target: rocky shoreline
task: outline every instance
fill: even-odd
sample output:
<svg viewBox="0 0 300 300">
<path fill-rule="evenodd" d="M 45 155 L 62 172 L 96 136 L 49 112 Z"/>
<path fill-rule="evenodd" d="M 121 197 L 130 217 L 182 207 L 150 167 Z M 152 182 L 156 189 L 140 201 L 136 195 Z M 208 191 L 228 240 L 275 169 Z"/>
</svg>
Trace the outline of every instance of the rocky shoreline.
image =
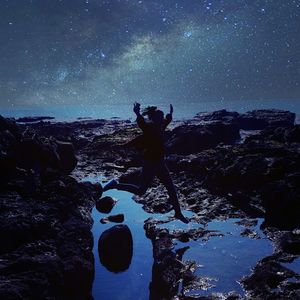
<svg viewBox="0 0 300 300">
<path fill-rule="evenodd" d="M 277 110 L 259 110 L 242 114 L 222 110 L 211 113 L 199 113 L 192 120 L 175 121 L 166 135 L 167 162 L 177 187 L 182 207 L 195 213 L 190 221 L 204 225 L 198 230 L 170 231 L 156 220 L 150 219 L 145 222 L 145 233 L 152 242 L 154 263 L 150 295 L 151 299 L 273 299 L 300 299 L 300 275 L 283 265 L 300 258 L 300 186 L 300 125 L 295 124 L 295 113 Z M 139 177 L 140 158 L 135 149 L 123 145 L 141 133 L 134 122 L 122 120 L 82 120 L 70 123 L 55 123 L 37 119 L 32 123 L 19 123 L 0 117 L 1 167 L 0 212 L 2 221 L 0 226 L 1 236 L 0 271 L 1 280 L 0 289 L 1 299 L 90 299 L 94 272 L 92 251 L 93 243 L 91 232 L 92 221 L 89 213 L 102 192 L 100 186 L 80 182 L 85 176 L 102 175 L 108 178 L 119 177 L 125 182 L 137 181 Z M 187 248 L 177 252 L 173 249 L 176 241 L 182 242 L 207 240 L 216 233 L 205 229 L 205 225 L 213 219 L 240 218 L 245 226 L 244 235 L 255 238 L 252 224 L 258 218 L 264 218 L 261 228 L 274 245 L 273 254 L 258 261 L 251 274 L 240 281 L 246 292 L 245 296 L 234 293 L 196 297 L 185 295 L 184 290 L 178 290 L 179 283 L 183 283 L 186 290 L 194 288 L 203 289 L 208 285 L 207 279 L 194 275 L 195 262 L 181 260 Z M 156 180 L 144 197 L 136 197 L 136 201 L 143 204 L 145 211 L 164 213 L 170 210 L 164 190 Z M 240 135 L 246 132 L 245 139 Z"/>
</svg>

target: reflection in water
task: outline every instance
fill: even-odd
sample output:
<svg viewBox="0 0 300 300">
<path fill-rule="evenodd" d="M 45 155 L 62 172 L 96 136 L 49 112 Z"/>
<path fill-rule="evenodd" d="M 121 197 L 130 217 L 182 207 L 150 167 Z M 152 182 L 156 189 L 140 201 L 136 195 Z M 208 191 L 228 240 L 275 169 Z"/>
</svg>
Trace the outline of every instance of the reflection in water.
<svg viewBox="0 0 300 300">
<path fill-rule="evenodd" d="M 116 273 L 122 272 L 128 269 L 131 263 L 133 252 L 133 241 L 131 232 L 127 225 L 116 225 L 109 229 L 104 231 L 101 235 L 98 242 L 98 248 L 99 258 L 101 263 L 108 271 Z"/>
<path fill-rule="evenodd" d="M 131 243 L 127 241 L 127 246 L 131 244 L 128 249 L 135 249 L 125 253 L 124 248 L 118 238 L 115 239 L 116 243 L 105 251 L 109 252 L 108 258 L 104 255 L 106 244 L 102 239 L 104 233 L 115 227 L 111 223 L 101 224 L 100 220 L 108 215 L 99 212 L 94 207 L 92 214 L 94 221 L 93 232 L 94 238 L 95 276 L 93 287 L 93 299 L 118 300 L 130 299 L 141 300 L 150 300 L 168 299 L 167 295 L 185 295 L 185 297 L 196 297 L 207 296 L 215 293 L 235 291 L 243 295 L 244 291 L 238 282 L 243 276 L 249 274 L 252 267 L 263 257 L 272 254 L 272 244 L 259 229 L 262 220 L 258 220 L 258 224 L 250 228 L 257 233 L 254 238 L 241 235 L 245 228 L 238 224 L 239 219 L 229 219 L 225 221 L 212 221 L 204 228 L 200 224 L 192 222 L 188 224 L 170 218 L 170 214 L 150 214 L 144 211 L 141 205 L 132 200 L 132 194 L 113 190 L 105 194 L 119 200 L 113 209 L 112 214 L 124 214 L 125 218 L 124 222 L 132 236 Z M 190 233 L 201 228 L 204 232 L 215 231 L 223 236 L 209 236 L 208 240 L 200 238 L 183 243 L 178 239 L 173 239 L 175 234 L 183 230 Z M 145 236 L 144 223 L 150 216 L 162 223 L 155 227 L 163 232 L 150 238 Z M 89 181 L 96 182 L 102 181 L 99 177 L 90 177 Z M 122 261 L 114 262 L 119 256 L 123 256 Z M 161 246 L 156 247 L 156 243 L 162 242 Z M 189 217 L 188 212 L 184 213 Z"/>
<path fill-rule="evenodd" d="M 152 280 L 149 286 L 150 291 L 150 295 L 149 300 L 157 300 L 170 299 L 178 294 L 183 292 L 180 289 L 180 281 L 181 273 L 177 271 L 183 268 L 182 260 L 184 253 L 191 247 L 187 246 L 176 250 L 176 251 L 167 250 L 167 253 L 164 253 L 164 261 L 160 261 L 159 259 L 154 260 L 152 271 Z"/>
</svg>

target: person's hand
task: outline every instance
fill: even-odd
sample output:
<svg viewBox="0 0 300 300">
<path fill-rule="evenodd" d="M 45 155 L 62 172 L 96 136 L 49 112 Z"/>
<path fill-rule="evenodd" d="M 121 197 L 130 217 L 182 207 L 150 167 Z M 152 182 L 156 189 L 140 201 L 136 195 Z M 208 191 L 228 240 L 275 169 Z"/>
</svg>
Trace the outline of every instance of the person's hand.
<svg viewBox="0 0 300 300">
<path fill-rule="evenodd" d="M 170 105 L 170 113 L 172 116 L 173 112 L 173 107 L 171 103 Z"/>
<path fill-rule="evenodd" d="M 133 110 L 136 115 L 139 115 L 140 113 L 140 103 L 136 102 L 134 104 Z"/>
</svg>

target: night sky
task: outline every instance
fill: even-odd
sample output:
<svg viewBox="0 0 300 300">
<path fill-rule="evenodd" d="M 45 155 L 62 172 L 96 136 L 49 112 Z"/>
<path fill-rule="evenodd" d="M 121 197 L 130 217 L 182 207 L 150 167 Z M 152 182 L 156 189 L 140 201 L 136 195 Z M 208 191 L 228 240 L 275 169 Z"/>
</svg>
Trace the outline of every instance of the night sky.
<svg viewBox="0 0 300 300">
<path fill-rule="evenodd" d="M 106 0 L 0 0 L 0 106 L 60 104 L 81 104 L 128 103 L 138 99 L 155 103 L 187 103 L 191 102 L 266 99 L 300 99 L 300 0 L 180 0 Z"/>
</svg>

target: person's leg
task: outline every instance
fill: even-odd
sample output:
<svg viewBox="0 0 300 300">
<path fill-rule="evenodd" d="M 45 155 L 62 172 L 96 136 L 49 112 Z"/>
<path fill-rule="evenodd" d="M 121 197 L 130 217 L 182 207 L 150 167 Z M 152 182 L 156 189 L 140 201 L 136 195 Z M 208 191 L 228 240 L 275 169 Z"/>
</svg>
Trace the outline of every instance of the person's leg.
<svg viewBox="0 0 300 300">
<path fill-rule="evenodd" d="M 178 199 L 177 193 L 168 169 L 164 162 L 162 162 L 157 170 L 157 175 L 160 180 L 165 187 L 167 189 L 170 200 L 171 203 L 175 212 L 175 217 L 179 219 L 185 223 L 188 223 L 188 220 L 183 216 Z"/>
<path fill-rule="evenodd" d="M 113 180 L 107 184 L 104 188 L 105 191 L 111 189 L 115 189 L 123 191 L 126 191 L 140 196 L 144 194 L 149 186 L 154 176 L 154 171 L 150 164 L 149 164 L 145 162 L 142 169 L 140 185 L 139 186 L 134 184 L 124 183 L 119 183 L 118 181 L 114 180 Z"/>
</svg>

